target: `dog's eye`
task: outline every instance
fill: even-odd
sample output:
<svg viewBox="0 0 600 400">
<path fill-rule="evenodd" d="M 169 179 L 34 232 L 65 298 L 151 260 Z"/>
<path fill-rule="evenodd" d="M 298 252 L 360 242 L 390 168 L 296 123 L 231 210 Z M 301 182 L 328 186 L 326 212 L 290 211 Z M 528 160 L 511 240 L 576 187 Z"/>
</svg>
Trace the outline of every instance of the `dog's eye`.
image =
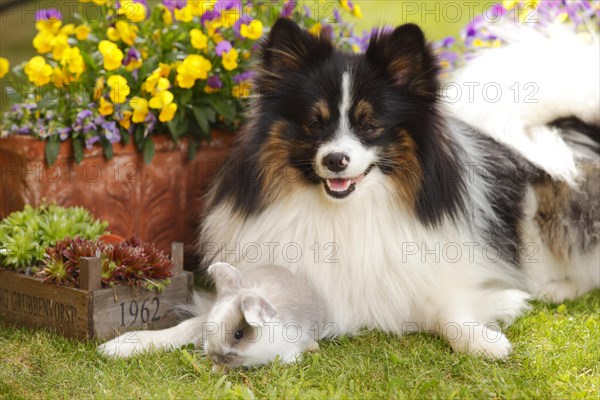
<svg viewBox="0 0 600 400">
<path fill-rule="evenodd" d="M 236 340 L 241 340 L 243 338 L 244 334 L 243 330 L 241 329 L 235 332 L 234 336 Z"/>
<path fill-rule="evenodd" d="M 323 128 L 323 124 L 322 121 L 318 120 L 314 120 L 310 122 L 306 125 L 306 126 L 309 131 L 315 131 Z"/>
<path fill-rule="evenodd" d="M 366 123 L 365 122 L 362 127 L 363 130 L 369 132 L 375 131 L 377 128 L 378 127 L 372 124 Z"/>
</svg>

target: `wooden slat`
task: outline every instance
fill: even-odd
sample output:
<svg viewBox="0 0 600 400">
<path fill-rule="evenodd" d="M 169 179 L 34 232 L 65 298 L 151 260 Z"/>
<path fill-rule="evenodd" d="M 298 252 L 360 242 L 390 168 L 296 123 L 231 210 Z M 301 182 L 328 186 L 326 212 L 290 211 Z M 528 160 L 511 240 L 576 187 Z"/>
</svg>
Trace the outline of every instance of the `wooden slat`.
<svg viewBox="0 0 600 400">
<path fill-rule="evenodd" d="M 101 278 L 101 266 L 100 259 L 96 257 L 81 257 L 80 268 L 80 288 L 83 290 L 87 290 L 91 291 L 99 289 L 102 287 Z"/>
<path fill-rule="evenodd" d="M 90 299 L 90 293 L 79 289 L 58 286 L 21 274 L 0 269 L 0 321 L 33 328 L 45 327 L 58 332 L 67 337 L 84 339 L 88 336 L 88 316 L 87 312 Z"/>
<path fill-rule="evenodd" d="M 192 273 L 185 271 L 171 278 L 171 282 L 163 292 L 149 291 L 143 288 L 135 287 L 116 286 L 112 288 L 93 291 L 93 316 L 94 336 L 101 339 L 109 339 L 130 330 L 151 329 L 160 329 L 170 327 L 176 324 L 180 319 L 174 308 L 178 305 L 187 304 L 191 301 Z"/>
<path fill-rule="evenodd" d="M 174 264 L 173 272 L 175 276 L 183 271 L 184 265 L 183 257 L 184 259 L 184 246 L 182 242 L 173 242 L 171 246 L 171 258 Z"/>
</svg>

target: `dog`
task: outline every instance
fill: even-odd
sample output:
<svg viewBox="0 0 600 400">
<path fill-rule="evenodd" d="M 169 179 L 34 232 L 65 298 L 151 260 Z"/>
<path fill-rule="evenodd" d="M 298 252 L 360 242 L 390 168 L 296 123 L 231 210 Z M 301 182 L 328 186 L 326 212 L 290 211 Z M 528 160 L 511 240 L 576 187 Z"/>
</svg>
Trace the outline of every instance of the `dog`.
<svg viewBox="0 0 600 400">
<path fill-rule="evenodd" d="M 209 194 L 197 249 L 203 256 L 202 269 L 217 261 L 232 263 L 242 271 L 267 263 L 276 263 L 308 279 L 326 301 L 330 321 L 335 328 L 334 335 L 353 334 L 366 327 L 391 333 L 430 332 L 446 339 L 453 350 L 496 360 L 509 356 L 512 344 L 501 330 L 526 310 L 531 297 L 557 302 L 577 296 L 600 285 L 600 181 L 598 120 L 584 121 L 572 115 L 553 115 L 542 125 L 552 127 L 554 134 L 568 136 L 579 177 L 571 181 L 559 180 L 517 149 L 448 114 L 441 98 L 438 63 L 420 28 L 410 23 L 373 36 L 364 55 L 340 53 L 326 37 L 312 35 L 288 19 L 276 21 L 263 47 L 255 79 L 256 96 L 251 104 L 247 125 Z M 153 349 L 167 349 L 201 341 L 204 316 L 198 316 L 164 331 L 129 333 L 104 344 L 99 349 L 105 355 L 126 356 Z"/>
</svg>

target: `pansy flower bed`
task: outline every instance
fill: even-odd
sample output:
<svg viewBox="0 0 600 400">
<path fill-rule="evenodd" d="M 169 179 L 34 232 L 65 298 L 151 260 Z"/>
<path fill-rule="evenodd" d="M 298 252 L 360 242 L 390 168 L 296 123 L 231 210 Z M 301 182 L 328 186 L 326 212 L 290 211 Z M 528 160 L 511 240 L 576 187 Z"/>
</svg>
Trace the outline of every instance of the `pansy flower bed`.
<svg viewBox="0 0 600 400">
<path fill-rule="evenodd" d="M 47 142 L 46 158 L 49 165 L 55 161 L 61 141 L 72 139 L 75 161 L 81 161 L 84 148 L 102 145 L 106 158 L 112 158 L 112 144 L 133 140 L 149 163 L 154 153 L 153 140 L 147 140 L 150 135 L 169 132 L 174 141 L 186 134 L 193 138 L 193 149 L 202 139 L 210 139 L 210 127 L 219 126 L 235 129 L 240 123 L 245 99 L 250 96 L 251 59 L 259 40 L 279 16 L 293 19 L 315 34 L 329 35 L 347 49 L 355 46 L 350 24 L 343 23 L 341 13 L 361 17 L 360 7 L 346 0 L 341 0 L 334 14 L 324 16 L 317 2 L 312 9 L 295 1 L 255 2 L 236 0 L 165 0 L 157 4 L 143 0 L 94 0 L 82 1 L 82 7 L 97 7 L 95 11 L 76 14 L 74 23 L 63 22 L 61 13 L 55 9 L 40 10 L 36 15 L 36 35 L 32 42 L 38 54 L 9 72 L 8 60 L 1 59 L 0 70 L 12 108 L 3 116 L 2 137 L 11 134 L 31 135 Z"/>
</svg>

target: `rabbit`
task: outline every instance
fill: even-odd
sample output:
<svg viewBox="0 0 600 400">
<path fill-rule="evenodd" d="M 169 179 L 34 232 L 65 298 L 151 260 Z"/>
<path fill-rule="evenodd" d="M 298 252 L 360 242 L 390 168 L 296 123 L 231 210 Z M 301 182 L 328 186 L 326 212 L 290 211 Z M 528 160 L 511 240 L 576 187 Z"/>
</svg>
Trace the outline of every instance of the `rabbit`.
<svg viewBox="0 0 600 400">
<path fill-rule="evenodd" d="M 229 369 L 256 366 L 274 361 L 278 356 L 283 363 L 292 363 L 298 361 L 304 351 L 313 351 L 318 349 L 317 340 L 331 335 L 327 332 L 325 303 L 312 286 L 307 282 L 286 269 L 275 265 L 266 265 L 253 268 L 242 274 L 234 267 L 226 263 L 215 263 L 208 268 L 208 272 L 215 284 L 217 292 L 217 299 L 205 323 L 203 348 L 204 352 L 213 363 L 213 371 L 227 372 Z"/>
</svg>

